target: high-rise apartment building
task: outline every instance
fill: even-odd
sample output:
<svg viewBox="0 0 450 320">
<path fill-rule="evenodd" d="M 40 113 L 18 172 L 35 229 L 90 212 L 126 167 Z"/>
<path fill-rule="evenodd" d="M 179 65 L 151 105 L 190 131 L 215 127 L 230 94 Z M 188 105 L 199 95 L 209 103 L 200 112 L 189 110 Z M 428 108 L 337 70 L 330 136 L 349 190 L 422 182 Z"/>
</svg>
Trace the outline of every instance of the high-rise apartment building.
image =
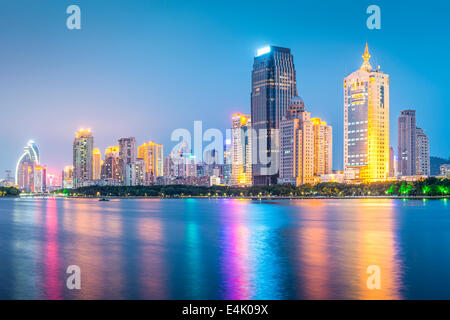
<svg viewBox="0 0 450 320">
<path fill-rule="evenodd" d="M 314 136 L 314 175 L 319 176 L 325 174 L 332 174 L 332 127 L 327 125 L 327 123 L 319 118 L 310 118 L 313 124 Z"/>
<path fill-rule="evenodd" d="M 135 175 L 134 164 L 137 157 L 137 153 L 136 140 L 133 136 L 128 138 L 123 138 L 119 139 L 119 155 L 122 160 L 122 164 L 123 166 L 122 170 L 123 174 L 123 181 L 124 185 L 129 186 L 134 185 L 135 179 L 136 179 Z"/>
<path fill-rule="evenodd" d="M 93 148 L 94 140 L 90 129 L 80 129 L 76 134 L 75 139 L 73 143 L 73 170 L 74 187 L 76 188 L 81 187 L 90 183 L 93 179 Z"/>
<path fill-rule="evenodd" d="M 297 96 L 296 73 L 293 58 L 290 49 L 273 46 L 269 46 L 259 50 L 254 60 L 252 75 L 251 114 L 253 132 L 252 137 L 253 150 L 252 157 L 252 168 L 253 184 L 258 185 L 267 185 L 277 183 L 277 178 L 279 170 L 279 142 L 278 132 L 281 120 L 285 113 L 292 98 Z"/>
<path fill-rule="evenodd" d="M 370 64 L 370 56 L 367 44 L 363 56 L 364 61 L 360 69 L 352 73 L 344 79 L 344 170 L 354 173 L 355 180 L 367 182 L 384 181 L 389 177 L 389 75 L 382 72 L 379 67 L 374 69 Z"/>
<path fill-rule="evenodd" d="M 99 149 L 98 148 L 94 148 L 93 151 L 93 180 L 99 180 L 101 175 L 101 169 L 103 162 L 101 157 L 101 153 Z"/>
<path fill-rule="evenodd" d="M 397 154 L 399 158 L 398 166 L 399 174 L 402 176 L 412 176 L 416 175 L 417 168 L 416 161 L 416 149 L 417 145 L 416 140 L 416 117 L 415 110 L 403 110 L 398 118 L 398 149 Z"/>
<path fill-rule="evenodd" d="M 232 138 L 231 161 L 231 185 L 236 186 L 247 186 L 252 185 L 252 158 L 251 119 L 249 115 L 236 113 L 232 117 Z"/>
<path fill-rule="evenodd" d="M 430 152 L 429 139 L 427 135 L 425 134 L 423 129 L 417 127 L 416 130 L 416 171 L 417 175 L 430 176 L 431 167 L 430 162 Z"/>
<path fill-rule="evenodd" d="M 118 145 L 116 146 L 108 147 L 105 151 L 105 158 L 104 162 L 102 166 L 101 175 L 101 179 L 106 182 L 110 185 L 123 185 L 123 171 L 122 173 L 123 163 L 122 165 L 123 160 L 120 157 L 120 149 Z"/>
<path fill-rule="evenodd" d="M 299 97 L 295 97 L 291 102 L 285 115 L 280 125 L 280 176 L 278 182 L 282 184 L 288 184 L 299 185 L 307 183 L 314 183 L 320 180 L 320 175 L 332 173 L 332 128 L 319 118 L 310 118 L 310 113 L 305 110 L 305 106 L 303 100 Z"/>
<path fill-rule="evenodd" d="M 164 173 L 163 158 L 163 145 L 151 141 L 138 147 L 138 158 L 144 159 L 145 163 L 146 183 L 147 184 L 155 183 L 157 177 L 161 177 Z"/>
</svg>

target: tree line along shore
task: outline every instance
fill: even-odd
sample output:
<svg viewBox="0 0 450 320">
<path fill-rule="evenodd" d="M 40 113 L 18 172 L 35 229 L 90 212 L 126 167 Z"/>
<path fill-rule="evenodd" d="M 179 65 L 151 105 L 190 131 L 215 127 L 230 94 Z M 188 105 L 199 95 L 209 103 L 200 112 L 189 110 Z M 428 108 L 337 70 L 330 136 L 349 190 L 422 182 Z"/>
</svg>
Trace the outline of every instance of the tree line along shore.
<svg viewBox="0 0 450 320">
<path fill-rule="evenodd" d="M 395 182 L 381 182 L 365 184 L 320 183 L 313 185 L 303 185 L 298 187 L 291 185 L 256 186 L 244 187 L 216 186 L 209 187 L 201 186 L 179 185 L 126 186 L 92 186 L 75 189 L 67 189 L 55 191 L 55 193 L 62 193 L 71 197 L 246 197 L 250 198 L 267 197 L 383 197 L 445 197 L 450 196 L 450 179 L 446 179 L 428 178 L 428 179 L 412 182 L 399 181 Z"/>
<path fill-rule="evenodd" d="M 52 194 L 63 194 L 70 197 L 168 197 L 172 198 L 183 197 L 239 197 L 254 198 L 299 197 L 303 198 L 324 197 L 342 198 L 349 197 L 416 197 L 420 198 L 437 197 L 450 197 L 450 179 L 427 178 L 429 179 L 412 182 L 399 181 L 393 182 L 381 182 L 365 184 L 320 183 L 313 185 L 302 185 L 297 187 L 292 185 L 255 186 L 245 187 L 215 186 L 210 187 L 202 186 L 178 185 L 125 186 L 92 186 L 75 189 L 63 189 L 52 192 Z M 20 191 L 12 187 L 0 187 L 0 197 L 12 197 L 20 195 Z"/>
</svg>

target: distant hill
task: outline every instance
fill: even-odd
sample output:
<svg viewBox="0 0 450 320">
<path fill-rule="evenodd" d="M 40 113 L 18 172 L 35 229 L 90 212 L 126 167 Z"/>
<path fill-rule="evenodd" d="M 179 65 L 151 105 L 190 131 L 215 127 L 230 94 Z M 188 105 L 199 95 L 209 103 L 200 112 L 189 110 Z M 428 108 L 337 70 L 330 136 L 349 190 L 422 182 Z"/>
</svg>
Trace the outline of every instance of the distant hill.
<svg viewBox="0 0 450 320">
<path fill-rule="evenodd" d="M 440 174 L 440 166 L 443 164 L 450 164 L 450 157 L 447 159 L 436 157 L 431 156 L 430 159 L 430 163 L 431 169 L 430 167 L 431 172 L 431 176 L 435 176 Z"/>
</svg>

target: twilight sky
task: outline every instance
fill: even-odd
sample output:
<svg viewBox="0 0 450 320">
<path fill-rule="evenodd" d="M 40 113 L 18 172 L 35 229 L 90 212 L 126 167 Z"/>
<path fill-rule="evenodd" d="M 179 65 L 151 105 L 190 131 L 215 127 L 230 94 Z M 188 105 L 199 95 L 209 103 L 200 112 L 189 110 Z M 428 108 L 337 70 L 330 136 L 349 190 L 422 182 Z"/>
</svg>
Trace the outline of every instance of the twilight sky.
<svg viewBox="0 0 450 320">
<path fill-rule="evenodd" d="M 0 5 L 0 170 L 13 169 L 27 141 L 34 138 L 41 151 L 41 162 L 48 165 L 50 172 L 58 172 L 65 165 L 71 164 L 74 133 L 79 127 L 90 127 L 94 133 L 95 144 L 103 153 L 105 147 L 116 144 L 120 137 L 135 136 L 139 144 L 151 140 L 164 144 L 166 155 L 175 144 L 169 138 L 175 128 L 193 129 L 193 120 L 203 120 L 203 128 L 229 128 L 233 112 L 250 112 L 251 72 L 254 55 L 257 49 L 269 44 L 291 48 L 297 73 L 298 90 L 313 116 L 322 118 L 332 125 L 334 133 L 333 168 L 342 170 L 343 120 L 342 83 L 344 77 L 360 67 L 365 41 L 369 43 L 372 66 L 381 65 L 382 70 L 390 75 L 390 104 L 391 144 L 396 151 L 397 135 L 397 117 L 402 109 L 412 108 L 417 110 L 418 124 L 431 138 L 431 155 L 449 157 L 450 109 L 448 72 L 450 45 L 449 1 L 425 1 L 261 1 L 89 0 L 1 0 Z M 66 29 L 66 7 L 74 3 L 81 7 L 82 30 Z M 366 7 L 375 3 L 381 7 L 381 30 L 368 30 L 366 26 Z"/>
</svg>

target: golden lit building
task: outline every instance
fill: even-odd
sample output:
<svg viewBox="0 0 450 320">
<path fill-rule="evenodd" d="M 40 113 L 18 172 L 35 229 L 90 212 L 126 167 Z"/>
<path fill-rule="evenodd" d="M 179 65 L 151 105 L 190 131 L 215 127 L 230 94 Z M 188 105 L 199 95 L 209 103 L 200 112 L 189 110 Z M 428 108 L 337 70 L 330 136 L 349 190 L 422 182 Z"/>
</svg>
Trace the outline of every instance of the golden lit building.
<svg viewBox="0 0 450 320">
<path fill-rule="evenodd" d="M 80 129 L 76 134 L 73 144 L 73 171 L 74 187 L 76 188 L 88 185 L 93 179 L 93 145 L 94 143 L 92 133 L 90 129 Z"/>
<path fill-rule="evenodd" d="M 314 175 L 319 176 L 325 174 L 332 174 L 332 127 L 327 125 L 327 123 L 323 121 L 319 118 L 310 118 L 313 124 L 314 136 Z"/>
<path fill-rule="evenodd" d="M 344 81 L 344 172 L 355 172 L 355 182 L 365 182 L 386 181 L 389 175 L 389 75 L 382 72 L 378 66 L 375 70 L 370 64 L 370 56 L 367 44 L 363 56 L 364 61 L 360 69 L 347 76 Z"/>
<path fill-rule="evenodd" d="M 93 179 L 95 180 L 99 180 L 101 175 L 101 167 L 103 163 L 102 159 L 101 158 L 101 153 L 99 149 L 98 148 L 94 148 L 93 151 Z"/>
<path fill-rule="evenodd" d="M 231 155 L 231 185 L 236 186 L 247 186 L 252 185 L 252 157 L 251 152 L 252 148 L 251 139 L 251 120 L 250 115 L 235 113 L 232 117 L 232 139 L 231 146 L 232 144 Z"/>
<path fill-rule="evenodd" d="M 145 164 L 145 168 L 146 178 L 147 182 L 154 182 L 156 177 L 160 177 L 164 175 L 163 166 L 163 145 L 151 141 L 138 147 L 138 157 L 144 160 Z"/>
</svg>

